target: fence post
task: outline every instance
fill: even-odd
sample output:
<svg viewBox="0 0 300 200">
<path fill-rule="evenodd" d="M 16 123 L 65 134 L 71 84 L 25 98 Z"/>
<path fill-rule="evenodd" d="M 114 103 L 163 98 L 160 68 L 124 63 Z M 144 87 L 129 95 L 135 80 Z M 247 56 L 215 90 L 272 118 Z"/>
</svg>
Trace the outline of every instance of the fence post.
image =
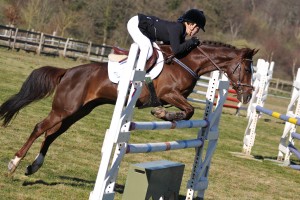
<svg viewBox="0 0 300 200">
<path fill-rule="evenodd" d="M 88 58 L 90 57 L 90 53 L 92 48 L 92 42 L 91 41 L 87 42 L 89 43 L 89 45 L 87 49 L 87 53 L 89 54 L 87 54 Z"/>
<path fill-rule="evenodd" d="M 70 38 L 67 38 L 67 40 L 65 44 L 63 53 L 63 57 L 66 57 L 66 54 L 68 45 Z"/>
<path fill-rule="evenodd" d="M 37 54 L 40 55 L 41 52 L 43 47 L 44 39 L 44 33 L 42 33 L 40 34 L 40 38 L 39 45 L 37 50 Z"/>
<path fill-rule="evenodd" d="M 107 44 L 103 43 L 102 45 L 103 45 L 101 50 L 101 54 L 100 57 L 101 55 L 100 61 L 103 61 L 104 56 L 103 56 L 105 52 L 105 45 Z"/>
<path fill-rule="evenodd" d="M 275 93 L 276 95 L 279 87 L 279 79 L 277 79 L 276 84 L 276 91 Z"/>
<path fill-rule="evenodd" d="M 9 29 L 8 34 L 8 39 L 9 37 L 8 42 L 8 47 L 11 48 L 11 41 L 12 35 L 12 31 L 13 30 Z"/>
<path fill-rule="evenodd" d="M 54 38 L 52 38 L 51 41 L 51 45 L 54 45 Z M 52 35 L 52 36 L 56 36 L 57 32 L 55 30 Z"/>
<path fill-rule="evenodd" d="M 3 36 L 8 36 L 9 34 L 8 35 L 9 31 L 6 29 L 5 29 L 3 34 L 5 35 Z"/>
<path fill-rule="evenodd" d="M 14 34 L 14 39 L 12 47 L 12 49 L 15 49 L 15 46 L 18 32 L 18 28 L 16 28 L 15 35 Z M 9 36 L 12 36 L 12 29 L 11 31 L 11 35 Z"/>
<path fill-rule="evenodd" d="M 55 55 L 67 57 L 67 56 L 72 54 L 74 57 L 90 57 L 96 55 L 98 61 L 102 61 L 106 59 L 107 55 L 108 52 L 111 48 L 111 46 L 106 46 L 106 44 L 96 44 L 91 41 L 87 42 L 81 41 L 77 41 L 80 43 L 85 43 L 83 48 L 81 44 L 77 46 L 76 41 L 71 38 L 64 38 L 57 36 L 57 32 L 53 32 L 53 36 L 49 35 L 45 33 L 37 32 L 33 30 L 26 30 L 8 26 L 0 26 L 1 43 L 2 43 L 10 49 L 15 49 L 29 51 L 33 51 L 37 54 L 50 53 L 52 54 L 54 49 Z M 81 49 L 77 49 L 78 46 Z M 71 52 L 75 52 L 73 55 Z M 44 47 L 47 46 L 47 48 Z"/>
</svg>

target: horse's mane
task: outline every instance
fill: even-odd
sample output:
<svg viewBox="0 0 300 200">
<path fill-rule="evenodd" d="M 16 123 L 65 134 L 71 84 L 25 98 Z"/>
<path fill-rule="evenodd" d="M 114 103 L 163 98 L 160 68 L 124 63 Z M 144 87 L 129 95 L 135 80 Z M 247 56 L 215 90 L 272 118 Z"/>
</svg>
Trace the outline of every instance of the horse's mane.
<svg viewBox="0 0 300 200">
<path fill-rule="evenodd" d="M 202 42 L 202 45 L 216 46 L 221 47 L 225 47 L 233 49 L 237 49 L 236 47 L 229 44 L 224 43 L 215 41 L 211 41 L 205 40 L 200 42 Z"/>
<path fill-rule="evenodd" d="M 245 48 L 239 49 L 236 47 L 232 45 L 221 42 L 207 40 L 203 40 L 202 42 L 201 40 L 201 45 L 206 46 L 214 48 L 215 47 L 221 47 L 226 48 L 237 51 L 235 50 L 243 51 L 245 55 L 252 52 L 252 50 L 248 48 Z M 160 48 L 166 52 L 170 54 L 172 54 L 172 51 L 170 45 L 164 44 L 159 44 Z M 188 54 L 183 54 L 185 55 L 183 55 L 179 57 L 183 57 Z"/>
<path fill-rule="evenodd" d="M 224 47 L 232 49 L 236 49 L 238 48 L 232 45 L 221 42 L 207 40 L 203 40 L 202 42 L 201 40 L 201 45 L 204 45 L 216 47 Z M 157 44 L 161 47 L 166 47 L 170 48 L 170 45 L 168 44 Z"/>
</svg>

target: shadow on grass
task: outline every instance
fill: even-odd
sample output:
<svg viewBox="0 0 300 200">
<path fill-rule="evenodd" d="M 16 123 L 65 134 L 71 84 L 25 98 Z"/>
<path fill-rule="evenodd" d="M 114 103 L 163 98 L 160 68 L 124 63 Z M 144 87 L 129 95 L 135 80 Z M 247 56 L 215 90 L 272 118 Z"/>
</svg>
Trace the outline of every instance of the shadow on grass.
<svg viewBox="0 0 300 200">
<path fill-rule="evenodd" d="M 83 186 L 88 186 L 86 185 L 94 186 L 95 182 L 94 180 L 92 181 L 90 181 L 75 177 L 61 176 L 58 177 L 61 179 L 62 179 L 62 181 L 48 182 L 44 181 L 44 180 L 26 181 L 23 182 L 22 186 L 28 186 L 41 185 L 50 186 L 61 185 L 65 185 L 74 187 Z M 121 194 L 123 194 L 124 190 L 124 185 L 115 184 L 115 192 L 117 192 Z"/>
<path fill-rule="evenodd" d="M 278 161 L 276 156 L 266 156 L 258 155 L 254 155 L 253 158 L 260 161 L 269 161 L 279 163 L 283 163 L 280 161 Z"/>
<path fill-rule="evenodd" d="M 264 156 L 258 155 L 253 155 L 253 158 L 259 160 L 263 161 L 265 158 Z"/>
<path fill-rule="evenodd" d="M 264 122 L 278 123 L 277 124 L 285 124 L 285 121 L 278 121 L 278 119 L 276 119 L 276 118 L 273 120 L 273 119 L 265 118 L 265 119 L 263 119 L 264 120 Z M 280 120 L 280 119 L 279 120 Z"/>
<path fill-rule="evenodd" d="M 62 184 L 65 185 L 77 187 L 79 186 L 94 185 L 95 181 L 90 181 L 74 177 L 60 176 L 59 177 L 61 180 L 62 178 L 62 181 L 48 182 L 44 181 L 44 180 L 26 181 L 23 182 L 22 186 L 27 186 L 40 185 L 53 186 Z"/>
<path fill-rule="evenodd" d="M 116 184 L 114 191 L 120 194 L 123 194 L 125 187 L 124 185 L 120 185 Z M 178 200 L 185 200 L 186 198 L 186 196 L 180 195 L 178 196 Z M 195 197 L 197 198 L 193 198 L 193 200 L 203 200 L 203 198 Z"/>
<path fill-rule="evenodd" d="M 63 180 L 61 181 L 49 182 L 43 181 L 45 180 L 26 181 L 23 182 L 22 186 L 31 186 L 38 185 L 53 186 L 60 185 L 60 184 L 74 187 L 91 185 L 92 187 L 95 183 L 95 181 L 90 181 L 75 177 L 61 176 L 58 177 Z M 114 191 L 120 194 L 122 194 L 124 193 L 125 185 L 115 184 L 115 188 Z M 178 200 L 185 200 L 186 198 L 186 196 L 180 195 L 178 196 Z M 198 197 L 193 200 L 202 200 L 202 198 L 198 198 Z"/>
</svg>

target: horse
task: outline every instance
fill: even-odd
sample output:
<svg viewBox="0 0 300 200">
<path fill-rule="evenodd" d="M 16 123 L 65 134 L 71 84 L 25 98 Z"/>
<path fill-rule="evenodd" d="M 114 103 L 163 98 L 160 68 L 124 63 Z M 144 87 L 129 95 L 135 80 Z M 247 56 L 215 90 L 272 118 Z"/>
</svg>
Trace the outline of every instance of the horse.
<svg viewBox="0 0 300 200">
<path fill-rule="evenodd" d="M 26 168 L 25 175 L 30 175 L 38 171 L 43 164 L 45 157 L 50 146 L 53 141 L 67 130 L 70 126 L 90 113 L 96 107 L 105 104 L 115 104 L 118 96 L 117 89 L 118 85 L 110 81 L 108 75 L 108 62 L 93 62 L 66 69 L 50 66 L 43 66 L 32 71 L 21 87 L 20 91 L 6 100 L 0 107 L 0 118 L 3 122 L 2 126 L 6 127 L 17 114 L 19 110 L 33 102 L 44 98 L 53 94 L 52 110 L 43 120 L 36 124 L 28 139 L 20 149 L 15 153 L 15 157 L 8 163 L 8 172 L 11 176 L 15 171 L 21 160 L 24 158 L 34 141 L 45 132 L 45 137 L 38 154 L 33 163 Z M 239 49 L 233 46 L 221 43 L 212 42 L 204 43 L 188 52 L 184 57 L 171 59 L 171 62 L 165 62 L 163 69 L 159 76 L 153 80 L 153 84 L 156 96 L 162 106 L 166 105 L 170 105 L 178 108 L 178 111 L 169 112 L 165 108 L 157 109 L 153 109 L 151 112 L 154 116 L 163 120 L 173 121 L 178 120 L 188 120 L 194 115 L 194 109 L 192 105 L 188 103 L 187 98 L 192 91 L 199 77 L 203 74 L 218 70 L 226 74 L 237 93 L 237 98 L 244 104 L 248 103 L 251 98 L 253 89 L 252 84 L 252 58 L 259 51 L 255 49 L 245 48 Z M 136 104 L 136 108 L 143 108 L 147 105 L 151 93 L 147 87 L 143 87 L 141 94 Z M 169 45 L 160 45 L 161 51 L 168 55 L 173 54 Z"/>
</svg>

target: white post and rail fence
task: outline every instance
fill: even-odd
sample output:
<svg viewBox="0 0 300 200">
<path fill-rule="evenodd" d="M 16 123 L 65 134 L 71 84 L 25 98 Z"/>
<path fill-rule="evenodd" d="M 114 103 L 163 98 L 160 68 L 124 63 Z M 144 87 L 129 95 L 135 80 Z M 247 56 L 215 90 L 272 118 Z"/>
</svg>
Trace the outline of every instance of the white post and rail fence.
<svg viewBox="0 0 300 200">
<path fill-rule="evenodd" d="M 75 59 L 80 58 L 93 61 L 105 61 L 112 49 L 112 46 L 107 45 L 103 44 L 96 44 L 90 41 L 86 42 L 77 40 L 76 39 L 59 37 L 54 33 L 52 35 L 41 32 L 37 32 L 28 30 L 23 30 L 18 28 L 7 26 L 0 25 L 0 46 L 9 48 L 10 49 L 23 50 L 29 52 L 34 52 L 39 55 L 43 54 L 73 58 Z"/>
</svg>

